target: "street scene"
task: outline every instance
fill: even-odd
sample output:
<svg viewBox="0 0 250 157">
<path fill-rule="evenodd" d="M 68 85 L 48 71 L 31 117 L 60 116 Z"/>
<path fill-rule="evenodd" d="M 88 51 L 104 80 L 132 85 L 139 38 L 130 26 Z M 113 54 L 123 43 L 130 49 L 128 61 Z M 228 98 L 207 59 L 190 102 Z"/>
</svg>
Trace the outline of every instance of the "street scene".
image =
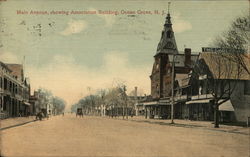
<svg viewBox="0 0 250 157">
<path fill-rule="evenodd" d="M 19 1 L 6 0 L 0 2 L 0 9 L 2 13 L 0 19 L 0 66 L 0 156 L 7 157 L 25 156 L 30 157 L 65 156 L 109 156 L 120 157 L 124 156 L 191 157 L 250 157 L 250 62 L 249 29 L 250 22 L 249 11 L 250 1 L 244 0 L 240 3 L 233 1 L 206 1 L 202 2 L 194 1 L 126 1 L 118 3 L 111 1 L 94 1 L 80 0 L 71 2 L 64 0 L 58 6 L 58 1 L 36 1 L 31 0 Z"/>
</svg>

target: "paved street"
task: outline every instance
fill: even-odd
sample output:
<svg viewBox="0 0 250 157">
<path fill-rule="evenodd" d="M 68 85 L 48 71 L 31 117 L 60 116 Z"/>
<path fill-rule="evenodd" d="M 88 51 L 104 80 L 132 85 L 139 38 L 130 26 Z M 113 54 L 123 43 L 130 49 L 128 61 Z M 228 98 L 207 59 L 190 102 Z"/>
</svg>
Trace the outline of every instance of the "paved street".
<svg viewBox="0 0 250 157">
<path fill-rule="evenodd" d="M 21 126 L 15 127 L 1 131 L 1 155 L 6 156 L 92 156 L 157 156 L 180 157 L 204 157 L 208 156 L 215 157 L 249 157 L 249 135 L 216 131 L 209 129 L 204 129 L 181 127 L 176 127 L 168 125 L 162 125 L 150 123 L 123 120 L 98 117 L 90 117 L 76 118 L 75 115 L 65 115 L 64 117 L 60 116 L 53 117 L 48 120 L 38 121 Z"/>
</svg>

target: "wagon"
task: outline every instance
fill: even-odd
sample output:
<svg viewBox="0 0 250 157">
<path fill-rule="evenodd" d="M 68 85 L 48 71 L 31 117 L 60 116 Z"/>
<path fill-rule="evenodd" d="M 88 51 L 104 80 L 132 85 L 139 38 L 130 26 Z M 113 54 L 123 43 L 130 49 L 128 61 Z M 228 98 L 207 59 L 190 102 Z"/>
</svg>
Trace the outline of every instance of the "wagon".
<svg viewBox="0 0 250 157">
<path fill-rule="evenodd" d="M 76 118 L 78 116 L 83 117 L 83 112 L 82 108 L 77 108 L 76 114 Z"/>
</svg>

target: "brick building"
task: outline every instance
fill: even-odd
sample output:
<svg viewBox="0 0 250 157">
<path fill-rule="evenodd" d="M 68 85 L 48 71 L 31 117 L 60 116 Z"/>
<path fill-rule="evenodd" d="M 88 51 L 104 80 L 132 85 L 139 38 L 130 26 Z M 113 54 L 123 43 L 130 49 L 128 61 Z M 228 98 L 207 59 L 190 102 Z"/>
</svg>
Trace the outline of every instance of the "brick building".
<svg viewBox="0 0 250 157">
<path fill-rule="evenodd" d="M 166 19 L 163 30 L 161 34 L 161 38 L 158 45 L 156 53 L 154 56 L 154 62 L 151 75 L 150 74 L 151 84 L 151 99 L 147 100 L 143 103 L 145 110 L 145 116 L 152 118 L 156 117 L 161 118 L 170 118 L 170 113 L 171 109 L 170 102 L 172 83 L 174 83 L 174 88 L 177 88 L 179 83 L 178 80 L 181 80 L 186 77 L 191 70 L 194 64 L 198 57 L 198 55 L 192 54 L 190 48 L 185 48 L 184 52 L 181 52 L 178 50 L 171 21 L 171 17 L 168 12 Z M 173 80 L 172 76 L 174 76 L 174 82 Z M 142 105 L 142 103 L 139 104 Z"/>
</svg>

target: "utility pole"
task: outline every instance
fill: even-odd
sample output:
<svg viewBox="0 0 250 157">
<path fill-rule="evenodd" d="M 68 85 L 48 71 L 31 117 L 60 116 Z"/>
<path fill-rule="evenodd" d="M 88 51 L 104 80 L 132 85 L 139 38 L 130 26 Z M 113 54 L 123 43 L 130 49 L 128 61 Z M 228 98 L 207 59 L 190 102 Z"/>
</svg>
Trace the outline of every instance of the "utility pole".
<svg viewBox="0 0 250 157">
<path fill-rule="evenodd" d="M 172 85 L 171 100 L 171 124 L 174 124 L 174 89 L 175 75 L 175 55 L 173 54 L 172 69 Z"/>
<path fill-rule="evenodd" d="M 128 119 L 128 112 L 127 99 L 126 91 L 126 87 L 124 84 L 123 89 L 123 96 L 125 104 L 122 106 L 124 107 L 124 105 L 126 106 L 125 108 L 126 112 L 125 110 L 126 115 L 126 119 Z M 124 114 L 124 109 L 123 107 L 123 116 Z M 124 118 L 123 117 L 123 119 L 124 119 Z"/>
</svg>

